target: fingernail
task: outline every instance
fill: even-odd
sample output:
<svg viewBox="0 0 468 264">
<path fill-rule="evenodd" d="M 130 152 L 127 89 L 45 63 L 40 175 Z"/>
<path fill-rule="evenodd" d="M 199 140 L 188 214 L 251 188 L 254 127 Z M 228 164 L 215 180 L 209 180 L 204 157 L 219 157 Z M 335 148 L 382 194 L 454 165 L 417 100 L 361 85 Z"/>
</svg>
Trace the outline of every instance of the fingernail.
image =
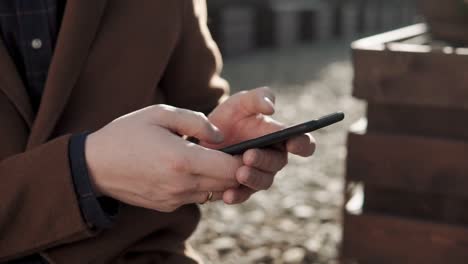
<svg viewBox="0 0 468 264">
<path fill-rule="evenodd" d="M 214 140 L 219 143 L 223 141 L 224 141 L 224 136 L 223 134 L 216 126 L 212 125 L 213 129 L 215 133 L 214 134 Z"/>
<path fill-rule="evenodd" d="M 264 100 L 268 105 L 269 106 L 274 110 L 275 106 L 273 102 L 269 97 L 266 96 L 263 98 Z"/>
</svg>

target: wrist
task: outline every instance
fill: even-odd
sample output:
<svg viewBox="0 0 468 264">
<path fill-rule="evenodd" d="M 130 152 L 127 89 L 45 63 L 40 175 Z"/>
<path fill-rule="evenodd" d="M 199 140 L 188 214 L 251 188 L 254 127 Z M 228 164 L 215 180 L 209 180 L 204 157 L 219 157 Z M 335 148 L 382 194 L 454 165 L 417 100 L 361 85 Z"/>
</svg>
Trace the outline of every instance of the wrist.
<svg viewBox="0 0 468 264">
<path fill-rule="evenodd" d="M 98 167 L 99 154 L 97 148 L 96 136 L 96 132 L 88 135 L 88 136 L 85 142 L 85 158 L 88 170 L 90 182 L 93 189 L 97 197 L 103 196 L 104 194 L 103 188 L 101 187 L 100 180 L 98 176 L 100 171 Z"/>
</svg>

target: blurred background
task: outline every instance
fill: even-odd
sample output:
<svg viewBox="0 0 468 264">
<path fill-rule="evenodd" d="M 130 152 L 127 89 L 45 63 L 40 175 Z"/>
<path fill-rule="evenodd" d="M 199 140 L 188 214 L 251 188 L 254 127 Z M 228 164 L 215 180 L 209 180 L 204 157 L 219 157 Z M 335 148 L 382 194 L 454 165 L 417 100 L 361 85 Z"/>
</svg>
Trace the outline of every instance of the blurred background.
<svg viewBox="0 0 468 264">
<path fill-rule="evenodd" d="M 316 153 L 312 158 L 291 157 L 289 166 L 277 176 L 277 180 L 271 190 L 254 195 L 247 203 L 236 206 L 227 206 L 220 203 L 202 205 L 203 219 L 191 242 L 208 263 L 337 263 L 342 237 L 342 214 L 347 131 L 350 125 L 365 115 L 366 103 L 351 97 L 353 73 L 350 44 L 353 40 L 417 23 L 422 21 L 414 0 L 208 0 L 209 27 L 223 55 L 225 64 L 223 75 L 231 84 L 232 92 L 263 86 L 270 86 L 277 94 L 277 112 L 274 117 L 287 124 L 294 124 L 337 111 L 344 111 L 347 116 L 344 122 L 313 133 L 318 143 Z"/>
</svg>

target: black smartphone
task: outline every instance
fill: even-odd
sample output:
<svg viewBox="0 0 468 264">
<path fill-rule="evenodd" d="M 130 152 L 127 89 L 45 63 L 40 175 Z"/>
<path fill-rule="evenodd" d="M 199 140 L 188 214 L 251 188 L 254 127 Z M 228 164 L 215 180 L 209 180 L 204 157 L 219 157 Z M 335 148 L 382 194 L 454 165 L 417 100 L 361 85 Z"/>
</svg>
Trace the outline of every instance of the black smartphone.
<svg viewBox="0 0 468 264">
<path fill-rule="evenodd" d="M 327 115 L 315 120 L 313 120 L 300 124 L 266 135 L 253 139 L 249 140 L 233 145 L 220 149 L 220 151 L 233 155 L 238 155 L 243 153 L 249 149 L 258 148 L 264 148 L 287 140 L 293 137 L 298 136 L 302 134 L 314 131 L 319 129 L 333 124 L 343 120 L 345 116 L 343 112 L 338 112 L 331 114 Z"/>
</svg>

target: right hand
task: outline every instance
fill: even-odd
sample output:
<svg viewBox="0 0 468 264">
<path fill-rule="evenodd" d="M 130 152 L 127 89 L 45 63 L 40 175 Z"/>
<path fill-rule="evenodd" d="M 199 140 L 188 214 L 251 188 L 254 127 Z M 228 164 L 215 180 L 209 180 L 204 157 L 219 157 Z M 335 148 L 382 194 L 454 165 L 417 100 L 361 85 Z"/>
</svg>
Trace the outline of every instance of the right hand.
<svg viewBox="0 0 468 264">
<path fill-rule="evenodd" d="M 86 157 L 91 179 L 97 192 L 132 205 L 164 212 L 172 212 L 184 204 L 197 203 L 204 203 L 210 190 L 214 193 L 213 200 L 221 200 L 223 191 L 239 186 L 235 176 L 236 172 L 242 165 L 242 161 L 230 155 L 214 150 L 208 149 L 185 140 L 178 135 L 192 136 L 201 140 L 215 144 L 220 143 L 223 139 L 220 131 L 202 114 L 165 105 L 154 105 L 118 118 L 103 128 L 88 136 L 85 148 Z"/>
</svg>

